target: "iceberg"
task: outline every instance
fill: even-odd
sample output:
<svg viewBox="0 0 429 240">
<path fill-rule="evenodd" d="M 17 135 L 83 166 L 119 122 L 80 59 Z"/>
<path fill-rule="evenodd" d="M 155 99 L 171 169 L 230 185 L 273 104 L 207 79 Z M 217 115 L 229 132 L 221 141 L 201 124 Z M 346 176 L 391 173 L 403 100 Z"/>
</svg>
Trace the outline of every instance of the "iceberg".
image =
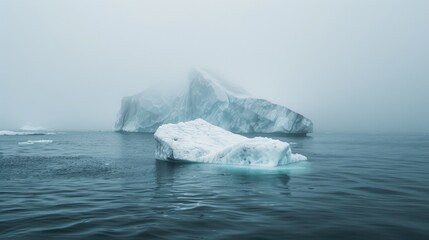
<svg viewBox="0 0 429 240">
<path fill-rule="evenodd" d="M 236 133 L 282 133 L 300 135 L 305 135 L 313 131 L 313 123 L 306 117 L 283 106 L 275 104 L 263 99 L 251 98 L 249 94 L 240 88 L 224 81 L 213 73 L 205 70 L 193 70 L 190 74 L 188 87 L 183 94 L 173 95 L 168 95 L 149 89 L 139 94 L 123 98 L 114 129 L 116 131 L 141 132 L 153 132 L 160 126 L 167 123 L 176 123 L 201 118 L 212 124 Z"/>
<path fill-rule="evenodd" d="M 196 119 L 196 120 L 174 124 L 166 124 L 159 127 L 154 135 L 157 145 L 156 144 L 155 158 L 159 160 L 199 162 L 234 165 L 264 167 L 274 167 L 300 161 L 307 160 L 305 156 L 298 154 L 293 154 L 288 143 L 277 140 L 262 137 L 248 138 L 225 130 L 209 123 L 202 119 Z"/>
</svg>

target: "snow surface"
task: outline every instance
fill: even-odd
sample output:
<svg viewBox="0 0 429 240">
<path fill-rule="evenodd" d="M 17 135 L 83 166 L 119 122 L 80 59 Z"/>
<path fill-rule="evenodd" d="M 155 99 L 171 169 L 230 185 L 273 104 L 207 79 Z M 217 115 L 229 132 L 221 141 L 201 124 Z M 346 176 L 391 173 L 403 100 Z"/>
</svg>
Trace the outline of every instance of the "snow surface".
<svg viewBox="0 0 429 240">
<path fill-rule="evenodd" d="M 178 123 L 179 124 L 165 124 L 158 128 L 154 135 L 157 145 L 155 155 L 158 160 L 177 160 L 197 162 L 251 166 L 272 167 L 308 159 L 304 156 L 299 154 L 292 154 L 289 144 L 281 141 L 263 137 L 249 138 L 235 134 L 213 125 L 201 119 L 191 121 Z"/>
<path fill-rule="evenodd" d="M 154 132 L 160 125 L 168 123 L 176 123 L 201 118 L 215 125 L 236 133 L 274 133 L 305 134 L 312 132 L 313 126 L 311 120 L 285 107 L 270 102 L 266 100 L 253 98 L 246 92 L 238 87 L 228 83 L 209 71 L 199 70 L 193 70 L 190 75 L 189 86 L 183 94 L 173 95 L 167 95 L 161 92 L 150 89 L 139 94 L 123 98 L 114 130 L 119 131 L 142 132 Z"/>
</svg>

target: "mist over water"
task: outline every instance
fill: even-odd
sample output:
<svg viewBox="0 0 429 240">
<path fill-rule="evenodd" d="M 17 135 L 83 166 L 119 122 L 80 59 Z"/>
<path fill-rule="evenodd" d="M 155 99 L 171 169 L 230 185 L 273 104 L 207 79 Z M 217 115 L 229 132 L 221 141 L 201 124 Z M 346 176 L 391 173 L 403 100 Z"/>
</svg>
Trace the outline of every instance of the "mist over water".
<svg viewBox="0 0 429 240">
<path fill-rule="evenodd" d="M 239 1 L 100 1 L 12 1 L 0 1 L 0 129 L 17 129 L 25 125 L 40 126 L 53 129 L 88 130 L 112 130 L 122 97 L 138 93 L 157 83 L 168 85 L 178 81 L 185 81 L 191 67 L 205 67 L 217 72 L 233 83 L 243 87 L 255 97 L 262 98 L 284 105 L 310 118 L 315 123 L 315 131 L 356 131 L 360 132 L 409 131 L 428 131 L 429 112 L 428 105 L 429 74 L 426 64 L 429 60 L 429 34 L 427 28 L 429 3 L 425 1 Z"/>
</svg>

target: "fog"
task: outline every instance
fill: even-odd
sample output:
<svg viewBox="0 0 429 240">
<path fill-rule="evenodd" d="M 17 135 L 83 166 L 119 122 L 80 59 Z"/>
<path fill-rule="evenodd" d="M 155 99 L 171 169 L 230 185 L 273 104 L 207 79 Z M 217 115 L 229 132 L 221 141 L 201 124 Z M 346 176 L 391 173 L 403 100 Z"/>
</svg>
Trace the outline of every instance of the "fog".
<svg viewBox="0 0 429 240">
<path fill-rule="evenodd" d="M 429 1 L 396 1 L 392 0 L 326 1 L 172 1 L 63 1 L 1 0 L 0 5 L 0 129 L 17 129 L 26 124 L 60 130 L 112 130 L 122 96 L 136 94 L 156 83 L 167 84 L 187 78 L 188 71 L 194 67 L 204 67 L 219 73 L 230 81 L 241 86 L 254 96 L 287 106 L 311 119 L 316 132 L 408 132 L 429 131 Z"/>
</svg>

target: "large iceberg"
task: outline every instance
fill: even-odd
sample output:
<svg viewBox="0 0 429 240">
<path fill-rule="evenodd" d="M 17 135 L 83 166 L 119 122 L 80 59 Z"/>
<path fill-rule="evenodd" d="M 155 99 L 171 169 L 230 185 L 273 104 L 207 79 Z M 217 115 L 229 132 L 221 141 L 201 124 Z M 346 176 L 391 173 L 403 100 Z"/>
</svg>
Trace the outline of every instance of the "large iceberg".
<svg viewBox="0 0 429 240">
<path fill-rule="evenodd" d="M 183 94 L 177 96 L 164 94 L 150 89 L 136 95 L 123 98 L 122 103 L 114 129 L 116 131 L 145 132 L 154 132 L 160 125 L 168 123 L 176 123 L 201 118 L 215 125 L 236 133 L 282 133 L 302 135 L 312 132 L 313 126 L 311 120 L 283 106 L 272 103 L 267 100 L 252 98 L 244 91 L 224 81 L 211 72 L 203 70 L 192 70 L 190 76 L 189 86 Z"/>
<path fill-rule="evenodd" d="M 249 138 L 235 134 L 213 125 L 201 119 L 191 121 L 178 123 L 179 124 L 166 124 L 159 127 L 155 133 L 154 137 L 157 143 L 155 155 L 156 159 L 163 160 L 200 162 L 264 167 L 274 167 L 308 159 L 304 156 L 299 154 L 292 154 L 289 144 L 281 141 L 263 137 Z"/>
</svg>

